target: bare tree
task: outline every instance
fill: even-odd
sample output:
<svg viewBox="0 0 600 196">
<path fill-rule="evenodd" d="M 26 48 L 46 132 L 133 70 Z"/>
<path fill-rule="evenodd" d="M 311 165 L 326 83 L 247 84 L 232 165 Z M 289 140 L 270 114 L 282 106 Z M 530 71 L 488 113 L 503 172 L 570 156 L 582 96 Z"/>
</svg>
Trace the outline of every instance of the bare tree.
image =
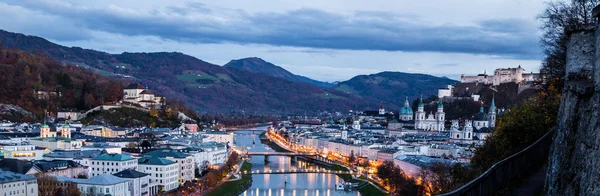
<svg viewBox="0 0 600 196">
<path fill-rule="evenodd" d="M 572 0 L 568 1 L 556 0 L 553 0 L 546 2 L 547 6 L 545 10 L 538 17 L 542 22 L 541 30 L 543 33 L 541 40 L 543 51 L 546 56 L 542 64 L 542 73 L 548 80 L 561 79 L 565 76 L 566 66 L 566 51 L 568 40 L 567 31 L 591 27 L 594 20 L 592 16 L 592 9 L 600 3 L 600 0 Z"/>
</svg>

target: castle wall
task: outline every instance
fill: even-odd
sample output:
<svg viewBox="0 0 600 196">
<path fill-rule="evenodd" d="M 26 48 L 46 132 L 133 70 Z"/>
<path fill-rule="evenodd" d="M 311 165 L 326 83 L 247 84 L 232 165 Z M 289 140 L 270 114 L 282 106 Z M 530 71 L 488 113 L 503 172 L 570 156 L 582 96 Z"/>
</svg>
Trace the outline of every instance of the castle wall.
<svg viewBox="0 0 600 196">
<path fill-rule="evenodd" d="M 598 159 L 600 155 L 600 130 L 600 115 L 598 111 L 600 103 L 600 94 L 598 90 L 600 79 L 598 59 L 599 45 L 594 34 L 598 35 L 598 27 L 595 32 L 589 29 L 572 33 L 568 44 L 565 82 L 561 98 L 561 103 L 559 108 L 557 128 L 549 158 L 545 189 L 547 195 L 600 195 L 600 186 L 596 186 L 600 179 L 600 175 L 589 171 L 597 171 L 600 166 Z"/>
</svg>

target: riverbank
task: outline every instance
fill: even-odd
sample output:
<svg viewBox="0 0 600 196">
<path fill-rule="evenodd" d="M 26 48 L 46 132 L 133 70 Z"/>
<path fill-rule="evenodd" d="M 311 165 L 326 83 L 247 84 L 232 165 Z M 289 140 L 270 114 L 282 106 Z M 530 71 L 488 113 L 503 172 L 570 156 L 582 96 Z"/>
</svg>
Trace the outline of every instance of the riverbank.
<svg viewBox="0 0 600 196">
<path fill-rule="evenodd" d="M 358 191 L 363 195 L 374 196 L 383 196 L 387 195 L 374 185 L 368 182 L 368 180 L 362 181 L 363 180 L 354 179 L 351 174 L 335 174 L 346 182 L 359 183 Z M 333 163 L 332 162 L 333 166 L 324 165 L 314 161 L 307 159 L 306 161 L 320 166 L 329 170 L 336 171 L 350 171 L 346 167 Z M 270 139 L 261 140 L 261 142 L 267 145 L 277 152 L 291 152 L 284 148 L 275 142 L 268 140 Z M 267 138 L 266 133 L 267 132 L 263 132 L 260 136 L 260 138 Z"/>
<path fill-rule="evenodd" d="M 277 152 L 292 152 L 280 146 L 274 142 L 269 140 L 267 136 L 266 135 L 266 131 L 259 135 L 261 142 L 262 143 L 268 146 L 272 149 Z M 262 139 L 265 138 L 267 139 Z"/>
<path fill-rule="evenodd" d="M 269 126 L 273 124 L 273 122 L 269 122 L 265 123 L 260 123 L 244 125 L 236 126 L 228 126 L 224 128 L 229 131 L 230 130 L 242 130 L 250 128 L 260 127 L 265 126 Z"/>
<path fill-rule="evenodd" d="M 236 196 L 241 194 L 249 188 L 252 184 L 252 174 L 250 173 L 251 169 L 251 164 L 247 162 L 244 162 L 242 166 L 240 172 L 241 170 L 242 175 L 240 180 L 230 181 L 225 182 L 218 187 L 213 190 L 205 195 L 206 196 Z M 248 173 L 246 174 L 243 173 Z"/>
</svg>

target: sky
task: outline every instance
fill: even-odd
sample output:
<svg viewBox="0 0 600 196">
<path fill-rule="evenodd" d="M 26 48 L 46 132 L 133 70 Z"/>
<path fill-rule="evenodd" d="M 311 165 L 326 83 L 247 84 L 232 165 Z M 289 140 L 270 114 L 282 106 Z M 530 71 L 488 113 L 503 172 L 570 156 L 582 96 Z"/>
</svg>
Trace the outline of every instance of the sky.
<svg viewBox="0 0 600 196">
<path fill-rule="evenodd" d="M 422 73 L 459 79 L 461 74 L 470 75 L 492 71 L 497 68 L 515 67 L 520 65 L 528 71 L 538 72 L 542 57 L 539 45 L 539 22 L 535 18 L 544 8 L 544 0 L 425 0 L 421 1 L 409 0 L 208 0 L 199 1 L 179 0 L 91 0 L 87 1 L 69 0 L 62 1 L 40 0 L 0 0 L 0 28 L 8 31 L 39 36 L 62 45 L 94 49 L 111 53 L 176 51 L 191 55 L 213 64 L 222 65 L 233 59 L 259 57 L 294 73 L 315 79 L 330 82 L 347 80 L 357 75 L 391 71 Z"/>
</svg>

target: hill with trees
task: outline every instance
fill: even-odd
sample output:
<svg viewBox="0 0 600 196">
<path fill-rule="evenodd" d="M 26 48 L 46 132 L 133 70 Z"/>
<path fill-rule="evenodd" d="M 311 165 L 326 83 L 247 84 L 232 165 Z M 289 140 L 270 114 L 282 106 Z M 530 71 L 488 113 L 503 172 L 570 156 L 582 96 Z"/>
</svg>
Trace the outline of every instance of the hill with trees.
<svg viewBox="0 0 600 196">
<path fill-rule="evenodd" d="M 271 76 L 285 79 L 290 81 L 299 82 L 304 82 L 327 88 L 334 86 L 333 83 L 324 82 L 311 79 L 307 77 L 296 75 L 288 71 L 283 68 L 266 61 L 260 58 L 256 57 L 250 57 L 236 60 L 232 60 L 223 66 L 225 67 L 232 68 L 258 73 L 260 73 Z"/>
<path fill-rule="evenodd" d="M 112 103 L 120 100 L 122 93 L 122 82 L 117 80 L 112 80 L 81 67 L 72 65 L 64 65 L 48 57 L 34 55 L 23 51 L 0 48 L 0 85 L 0 103 L 10 104 L 19 106 L 24 109 L 31 112 L 39 118 L 43 116 L 45 112 L 52 113 L 56 112 L 64 108 L 68 108 L 76 110 L 87 110 L 103 103 Z"/>
<path fill-rule="evenodd" d="M 393 103 L 397 105 L 403 105 L 406 96 L 411 100 L 417 99 L 419 96 L 428 97 L 433 95 L 437 95 L 437 90 L 450 84 L 454 84 L 456 81 L 446 78 L 437 77 L 424 74 L 416 74 L 397 72 L 381 72 L 381 73 L 366 75 L 361 75 L 354 77 L 350 80 L 338 83 L 334 88 L 338 90 L 382 101 L 386 103 Z"/>
</svg>

